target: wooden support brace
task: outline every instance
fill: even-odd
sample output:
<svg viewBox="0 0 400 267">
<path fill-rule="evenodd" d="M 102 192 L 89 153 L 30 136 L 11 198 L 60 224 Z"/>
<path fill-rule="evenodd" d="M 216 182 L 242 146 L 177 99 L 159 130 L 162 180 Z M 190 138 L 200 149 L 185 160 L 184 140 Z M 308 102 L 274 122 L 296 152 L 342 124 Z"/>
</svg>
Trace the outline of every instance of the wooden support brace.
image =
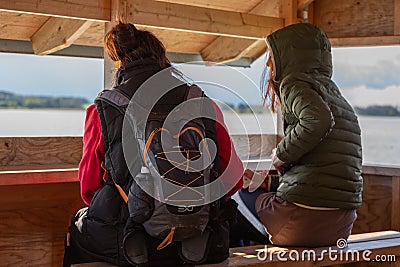
<svg viewBox="0 0 400 267">
<path fill-rule="evenodd" d="M 70 46 L 77 39 L 90 27 L 93 22 L 91 21 L 69 19 L 56 17 L 52 17 L 47 20 L 37 32 L 31 37 L 32 45 L 35 54 L 39 55 L 43 55 L 50 54 L 57 51 Z"/>
</svg>

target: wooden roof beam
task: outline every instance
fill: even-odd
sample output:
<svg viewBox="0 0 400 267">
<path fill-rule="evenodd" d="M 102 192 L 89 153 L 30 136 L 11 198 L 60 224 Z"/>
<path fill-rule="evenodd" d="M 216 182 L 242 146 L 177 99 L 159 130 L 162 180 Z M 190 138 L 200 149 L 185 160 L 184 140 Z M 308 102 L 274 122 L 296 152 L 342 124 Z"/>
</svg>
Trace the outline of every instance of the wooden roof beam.
<svg viewBox="0 0 400 267">
<path fill-rule="evenodd" d="M 255 59 L 262 55 L 266 49 L 266 44 L 264 40 L 256 40 L 258 41 L 229 38 L 219 37 L 211 43 L 211 44 L 201 51 L 204 61 L 220 63 L 226 63 L 241 57 L 250 56 Z M 278 28 L 273 29 L 271 32 L 289 24 L 300 22 L 297 16 L 299 8 L 304 8 L 303 6 L 311 3 L 313 1 L 302 1 L 299 3 L 295 0 L 263 0 L 249 12 L 258 15 L 268 13 L 274 16 L 278 16 L 284 19 L 284 25 L 282 25 Z"/>
<path fill-rule="evenodd" d="M 314 2 L 314 0 L 298 0 L 297 7 L 298 5 L 298 11 L 303 11 L 304 9 L 305 8 Z"/>
<path fill-rule="evenodd" d="M 137 25 L 146 26 L 155 28 L 170 29 L 201 33 L 206 34 L 211 34 L 250 39 L 263 39 L 273 30 L 283 26 L 283 19 L 272 17 L 248 14 L 236 12 L 197 7 L 170 3 L 159 2 L 152 0 L 137 0 L 133 1 L 126 1 L 126 8 L 122 9 L 127 13 L 125 17 L 131 22 Z"/>
<path fill-rule="evenodd" d="M 110 21 L 111 5 L 111 0 L 40 0 L 0 0 L 0 11 L 8 11 L 22 13 L 26 13 L 59 17 L 71 18 L 87 20 L 102 21 Z"/>
<path fill-rule="evenodd" d="M 255 41 L 251 40 L 242 39 L 226 37 L 218 37 L 211 43 L 205 48 L 201 52 L 203 60 L 209 63 L 224 63 L 233 61 L 244 56 L 246 56 L 250 53 L 253 59 L 257 58 L 265 52 L 266 48 L 266 44 L 264 39 Z M 275 17 L 279 17 L 279 0 L 263 0 L 248 13 L 258 15 L 262 15 L 262 14 Z M 277 29 L 277 28 L 271 30 L 271 32 Z"/>
<path fill-rule="evenodd" d="M 389 1 L 385 0 L 363 0 L 357 1 L 337 0 L 333 1 L 329 0 L 318 0 L 313 3 L 314 7 L 313 14 L 314 24 L 320 26 L 327 34 L 331 41 L 333 46 L 362 46 L 366 45 L 370 46 L 389 45 L 398 45 L 400 32 L 400 0 Z"/>
<path fill-rule="evenodd" d="M 365 47 L 378 46 L 387 46 L 400 45 L 400 35 L 396 35 L 394 36 L 383 36 L 361 37 L 356 37 L 334 38 L 330 38 L 331 45 L 334 47 L 362 47 L 367 46 Z"/>
<path fill-rule="evenodd" d="M 77 39 L 90 27 L 93 21 L 89 21 L 69 19 L 56 17 L 52 17 L 47 20 L 37 32 L 31 37 L 33 52 L 38 55 L 43 55 L 50 54 L 57 51 L 70 46 Z"/>
</svg>

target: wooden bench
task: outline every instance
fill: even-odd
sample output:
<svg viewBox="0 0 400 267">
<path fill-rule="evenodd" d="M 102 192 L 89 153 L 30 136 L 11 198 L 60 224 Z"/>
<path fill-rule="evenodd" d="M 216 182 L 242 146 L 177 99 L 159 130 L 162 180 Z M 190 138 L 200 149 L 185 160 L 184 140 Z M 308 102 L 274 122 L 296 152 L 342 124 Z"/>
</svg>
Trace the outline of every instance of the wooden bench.
<svg viewBox="0 0 400 267">
<path fill-rule="evenodd" d="M 278 247 L 270 245 L 266 246 L 262 245 L 234 248 L 230 249 L 230 257 L 226 260 L 218 264 L 212 264 L 198 265 L 204 267 L 223 267 L 227 266 L 232 267 L 263 266 L 297 266 L 301 267 L 328 266 L 385 266 L 400 267 L 400 232 L 392 231 L 383 231 L 370 233 L 352 235 L 349 239 L 347 244 L 344 248 L 340 249 L 336 246 L 311 249 L 301 248 L 290 248 Z M 73 267 L 109 267 L 115 265 L 99 262 L 93 263 L 77 264 Z"/>
</svg>

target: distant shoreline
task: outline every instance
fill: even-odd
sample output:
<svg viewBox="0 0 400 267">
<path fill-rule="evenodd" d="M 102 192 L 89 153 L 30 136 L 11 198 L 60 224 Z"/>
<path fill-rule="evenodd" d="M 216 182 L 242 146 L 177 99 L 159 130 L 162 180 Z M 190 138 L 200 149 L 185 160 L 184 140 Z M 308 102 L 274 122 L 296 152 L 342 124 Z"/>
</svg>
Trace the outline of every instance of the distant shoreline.
<svg viewBox="0 0 400 267">
<path fill-rule="evenodd" d="M 0 107 L 0 111 L 3 110 L 37 110 L 52 110 L 69 111 L 85 111 L 87 107 L 81 108 L 36 108 L 18 107 Z"/>
<path fill-rule="evenodd" d="M 62 97 L 40 96 L 30 96 L 20 95 L 4 91 L 0 91 L 0 109 L 26 109 L 30 110 L 37 109 L 59 109 L 66 110 L 71 109 L 84 110 L 90 103 L 87 99 L 80 97 Z"/>
<path fill-rule="evenodd" d="M 83 108 L 29 108 L 21 107 L 17 108 L 13 107 L 8 108 L 0 107 L 0 112 L 3 111 L 22 111 L 20 112 L 27 111 L 81 111 L 84 113 L 87 107 L 87 106 Z M 377 114 L 376 115 L 370 114 L 357 114 L 358 117 L 385 118 L 391 118 L 396 119 L 400 118 L 400 116 L 381 115 Z M 233 112 L 229 110 L 223 110 L 222 112 L 225 114 L 233 114 Z M 255 114 L 260 115 L 265 114 L 263 115 L 267 115 L 271 113 L 269 112 L 265 112 L 261 113 L 255 112 Z M 251 115 L 251 113 L 242 113 L 238 112 L 237 114 L 242 115 Z"/>
</svg>

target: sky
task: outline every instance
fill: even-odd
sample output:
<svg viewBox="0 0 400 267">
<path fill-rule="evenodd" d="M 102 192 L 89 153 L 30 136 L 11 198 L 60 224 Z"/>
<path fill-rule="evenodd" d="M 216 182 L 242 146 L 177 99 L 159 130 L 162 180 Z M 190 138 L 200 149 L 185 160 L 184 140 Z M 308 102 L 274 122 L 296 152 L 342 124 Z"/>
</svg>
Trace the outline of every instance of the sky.
<svg viewBox="0 0 400 267">
<path fill-rule="evenodd" d="M 51 56 L 40 56 L 0 53 L 0 91 L 7 91 L 19 94 L 30 95 L 65 96 L 83 97 L 92 101 L 103 88 L 103 61 L 99 59 L 91 59 Z M 400 47 L 379 47 L 333 48 L 334 71 L 333 78 L 349 102 L 355 106 L 382 105 L 389 105 L 400 106 Z M 261 94 L 258 88 L 260 76 L 264 65 L 264 58 L 262 57 L 253 63 L 251 68 L 211 67 L 190 64 L 179 65 L 182 71 L 203 87 L 210 96 L 219 100 L 223 100 L 228 103 L 238 103 L 243 100 L 251 104 L 261 104 Z"/>
</svg>

